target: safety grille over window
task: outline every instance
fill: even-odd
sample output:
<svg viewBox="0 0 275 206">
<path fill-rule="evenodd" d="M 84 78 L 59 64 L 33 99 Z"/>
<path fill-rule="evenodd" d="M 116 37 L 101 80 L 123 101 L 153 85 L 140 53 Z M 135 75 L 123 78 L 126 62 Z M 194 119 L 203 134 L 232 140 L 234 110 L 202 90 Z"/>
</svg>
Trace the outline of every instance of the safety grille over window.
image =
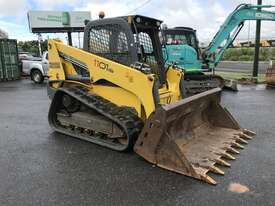
<svg viewBox="0 0 275 206">
<path fill-rule="evenodd" d="M 139 40 L 139 44 L 140 46 L 138 50 L 138 54 L 140 61 L 145 63 L 149 65 L 153 68 L 154 68 L 158 67 L 155 54 L 153 47 L 152 41 L 150 36 L 146 33 L 145 32 L 142 32 L 138 33 L 138 40 L 136 35 L 135 37 L 136 41 Z"/>
<path fill-rule="evenodd" d="M 120 25 L 112 24 L 106 25 L 102 25 L 96 26 L 91 28 L 90 33 L 90 37 L 89 48 L 90 52 L 99 55 L 117 62 L 123 64 L 128 65 L 132 64 L 129 52 L 127 36 L 123 29 Z"/>
</svg>

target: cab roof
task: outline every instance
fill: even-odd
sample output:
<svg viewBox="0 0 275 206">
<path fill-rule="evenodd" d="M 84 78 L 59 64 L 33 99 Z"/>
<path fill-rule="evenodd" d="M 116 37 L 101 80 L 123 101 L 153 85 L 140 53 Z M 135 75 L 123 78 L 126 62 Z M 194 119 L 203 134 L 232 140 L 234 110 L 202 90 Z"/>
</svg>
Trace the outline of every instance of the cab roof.
<svg viewBox="0 0 275 206">
<path fill-rule="evenodd" d="M 135 23 L 136 25 L 140 25 L 156 27 L 160 27 L 160 26 L 163 21 L 161 20 L 160 20 L 153 18 L 145 16 L 139 15 L 130 15 L 126 16 L 122 16 L 121 18 L 125 19 L 129 24 L 131 24 Z"/>
<path fill-rule="evenodd" d="M 190 27 L 174 27 L 172 28 L 168 28 L 164 30 L 166 33 L 170 33 L 183 31 L 188 32 L 195 32 L 197 31 Z"/>
</svg>

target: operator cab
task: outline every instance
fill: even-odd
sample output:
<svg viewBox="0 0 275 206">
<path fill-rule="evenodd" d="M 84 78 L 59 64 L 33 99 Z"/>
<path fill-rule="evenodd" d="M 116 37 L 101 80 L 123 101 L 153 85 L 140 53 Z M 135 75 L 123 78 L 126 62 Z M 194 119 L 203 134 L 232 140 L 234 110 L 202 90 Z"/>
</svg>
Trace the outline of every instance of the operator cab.
<svg viewBox="0 0 275 206">
<path fill-rule="evenodd" d="M 92 21 L 91 21 L 86 25 L 84 33 L 84 50 L 122 64 L 139 69 L 144 72 L 146 67 L 148 73 L 148 69 L 159 77 L 159 82 L 164 85 L 165 81 L 165 70 L 160 41 L 158 35 L 162 21 L 148 17 L 137 15 L 133 15 L 131 16 L 125 16 L 113 18 L 108 18 Z"/>
</svg>

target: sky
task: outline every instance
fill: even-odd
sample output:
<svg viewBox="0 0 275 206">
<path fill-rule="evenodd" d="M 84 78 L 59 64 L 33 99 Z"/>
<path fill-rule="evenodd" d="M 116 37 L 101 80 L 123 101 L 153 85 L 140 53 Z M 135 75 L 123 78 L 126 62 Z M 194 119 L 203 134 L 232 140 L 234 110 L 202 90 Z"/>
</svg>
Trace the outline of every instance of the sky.
<svg viewBox="0 0 275 206">
<path fill-rule="evenodd" d="M 69 11 L 90 11 L 92 19 L 97 19 L 99 11 L 104 11 L 107 18 L 108 17 L 112 17 L 133 14 L 139 14 L 157 18 L 164 21 L 169 27 L 178 26 L 186 26 L 191 27 L 197 30 L 198 37 L 201 42 L 210 42 L 213 37 L 227 16 L 241 3 L 251 3 L 255 4 L 258 0 L 171 0 L 87 0 L 41 0 L 37 1 L 33 0 L 0 0 L 0 28 L 8 33 L 10 38 L 21 40 L 30 40 L 37 39 L 37 35 L 31 33 L 28 27 L 27 12 L 30 10 L 46 10 Z M 254 38 L 255 32 L 255 22 L 251 21 L 249 24 L 247 21 L 237 40 L 245 40 Z M 262 22 L 262 38 L 271 38 L 275 39 L 275 22 Z M 43 34 L 43 39 L 50 37 L 58 37 L 65 40 L 65 36 L 56 34 L 52 35 L 47 34 Z M 271 4 L 275 5 L 275 0 L 263 0 L 263 4 Z M 77 42 L 77 35 L 75 34 L 73 38 L 75 45 Z M 275 8 L 270 10 L 275 10 Z"/>
</svg>

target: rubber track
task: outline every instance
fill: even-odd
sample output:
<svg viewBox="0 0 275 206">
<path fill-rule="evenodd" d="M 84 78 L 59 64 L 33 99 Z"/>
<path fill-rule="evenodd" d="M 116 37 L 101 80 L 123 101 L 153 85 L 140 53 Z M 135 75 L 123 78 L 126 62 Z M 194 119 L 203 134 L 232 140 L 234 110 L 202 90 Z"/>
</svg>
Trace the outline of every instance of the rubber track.
<svg viewBox="0 0 275 206">
<path fill-rule="evenodd" d="M 142 120 L 130 109 L 126 107 L 120 107 L 109 101 L 97 95 L 87 92 L 89 91 L 82 87 L 72 87 L 68 88 L 59 88 L 55 95 L 60 95 L 60 93 L 66 94 L 76 99 L 89 108 L 96 111 L 114 122 L 123 130 L 128 139 L 128 145 L 123 145 L 117 142 L 117 146 L 113 143 L 106 141 L 102 140 L 98 137 L 88 136 L 90 137 L 86 138 L 81 134 L 77 134 L 68 129 L 65 129 L 59 126 L 56 120 L 56 115 L 52 114 L 58 112 L 56 108 L 56 102 L 54 105 L 52 101 L 49 113 L 49 124 L 57 131 L 69 135 L 95 143 L 118 151 L 128 151 L 132 149 L 138 136 L 142 129 L 144 124 Z M 55 96 L 53 100 L 54 102 Z"/>
<path fill-rule="evenodd" d="M 212 76 L 206 75 L 188 75 L 185 77 L 185 81 L 187 85 L 185 87 L 186 90 L 188 95 L 193 94 L 191 95 L 207 91 L 208 90 L 219 87 L 219 85 L 213 85 L 213 83 L 209 84 L 212 86 L 206 86 L 207 83 L 209 82 L 209 83 L 213 81 L 211 80 L 217 79 L 224 80 L 218 75 L 210 75 Z M 200 82 L 205 85 L 204 87 L 199 87 L 201 88 L 195 87 L 191 87 L 192 83 L 188 83 L 188 81 L 195 81 Z"/>
</svg>

